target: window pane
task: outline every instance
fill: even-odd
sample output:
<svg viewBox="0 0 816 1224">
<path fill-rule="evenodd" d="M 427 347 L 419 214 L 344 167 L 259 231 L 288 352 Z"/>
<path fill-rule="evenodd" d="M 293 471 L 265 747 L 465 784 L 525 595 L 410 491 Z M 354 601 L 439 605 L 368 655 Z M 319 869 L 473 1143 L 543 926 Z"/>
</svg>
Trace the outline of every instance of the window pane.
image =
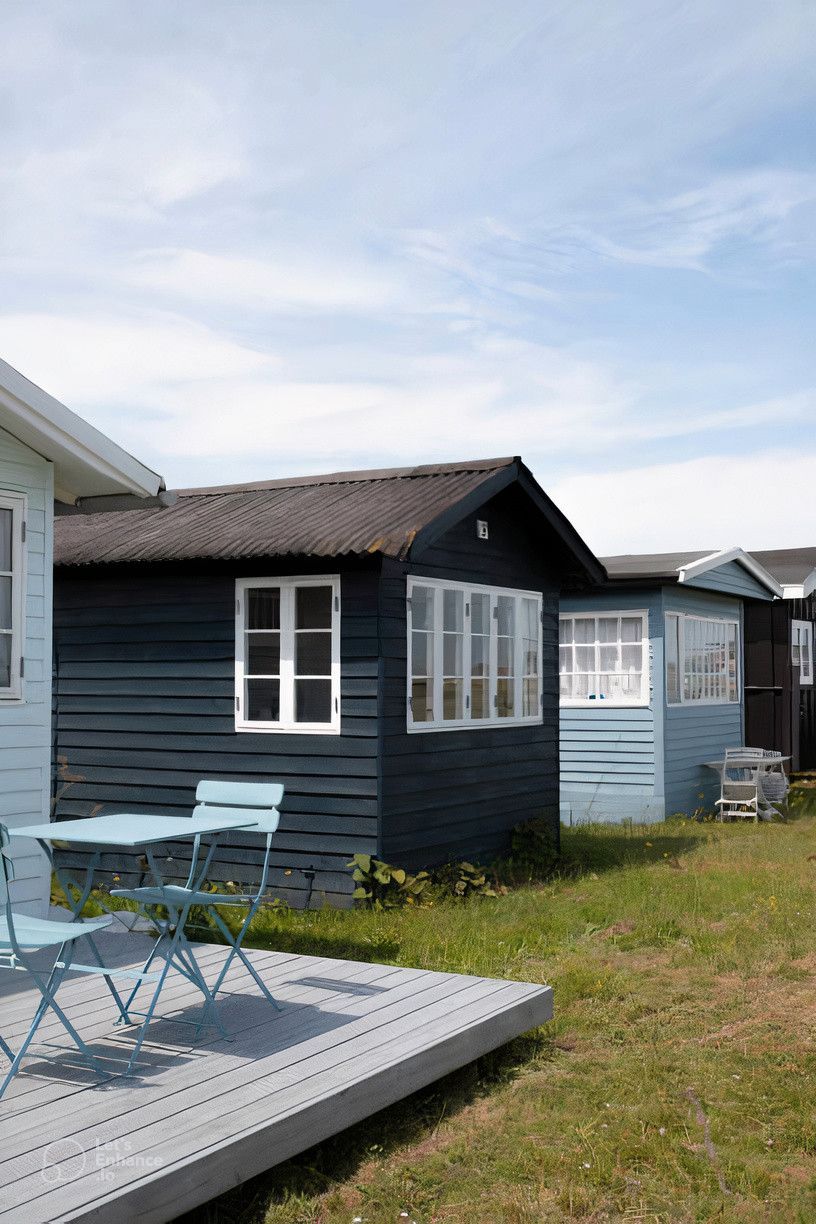
<svg viewBox="0 0 816 1224">
<path fill-rule="evenodd" d="M 463 638 L 462 634 L 445 633 L 443 639 L 443 674 L 452 678 L 463 675 L 463 652 L 462 648 Z"/>
<path fill-rule="evenodd" d="M 497 682 L 497 709 L 498 717 L 512 717 L 514 714 L 514 681 L 512 679 L 499 678 Z"/>
<path fill-rule="evenodd" d="M 562 644 L 570 643 L 573 639 L 573 619 L 561 617 L 559 621 L 559 642 Z"/>
<path fill-rule="evenodd" d="M 625 643 L 630 642 L 640 642 L 642 639 L 642 633 L 643 625 L 640 617 L 621 617 L 621 641 Z"/>
<path fill-rule="evenodd" d="M 471 718 L 476 719 L 485 719 L 490 717 L 489 698 L 489 680 L 480 678 L 473 678 L 471 682 Z"/>
<path fill-rule="evenodd" d="M 274 676 L 279 674 L 280 662 L 280 633 L 255 632 L 246 634 L 246 671 L 248 675 L 263 675 Z"/>
<path fill-rule="evenodd" d="M 523 679 L 523 716 L 528 717 L 539 713 L 540 707 L 538 679 Z"/>
<path fill-rule="evenodd" d="M 569 699 L 573 697 L 574 684 L 574 679 L 572 675 L 568 674 L 560 674 L 560 697 Z"/>
<path fill-rule="evenodd" d="M 12 585 L 13 579 L 10 577 L 2 577 L 0 580 L 0 629 L 12 629 Z"/>
<path fill-rule="evenodd" d="M 582 646 L 578 645 L 574 647 L 575 655 L 575 670 L 580 673 L 594 672 L 595 668 L 595 646 Z"/>
<path fill-rule="evenodd" d="M 330 629 L 332 622 L 332 608 L 333 592 L 330 586 L 305 586 L 296 588 L 296 629 Z"/>
<path fill-rule="evenodd" d="M 471 631 L 475 634 L 490 634 L 490 596 L 483 593 L 476 593 L 472 595 L 471 610 Z"/>
<path fill-rule="evenodd" d="M 464 619 L 464 593 L 459 590 L 444 590 L 443 595 L 443 627 L 444 631 L 462 632 Z"/>
<path fill-rule="evenodd" d="M 520 630 L 523 636 L 537 639 L 538 635 L 538 623 L 539 621 L 537 601 L 527 598 L 521 599 L 521 619 Z"/>
<path fill-rule="evenodd" d="M 573 669 L 572 654 L 572 646 L 559 646 L 559 670 L 561 675 L 571 673 Z"/>
<path fill-rule="evenodd" d="M 412 587 L 411 598 L 411 612 L 412 628 L 417 629 L 433 629 L 433 609 L 434 589 L 416 585 Z"/>
<path fill-rule="evenodd" d="M 433 685 L 431 680 L 412 680 L 412 692 L 411 703 L 412 719 L 415 723 L 420 722 L 433 721 Z"/>
<path fill-rule="evenodd" d="M 595 641 L 595 622 L 594 618 L 588 617 L 575 618 L 574 625 L 574 638 L 575 642 L 588 643 Z"/>
<path fill-rule="evenodd" d="M 643 658 L 643 649 L 641 645 L 623 645 L 621 648 L 621 669 L 625 674 L 633 671 L 642 672 Z"/>
<path fill-rule="evenodd" d="M 471 645 L 471 675 L 476 676 L 485 677 L 489 675 L 489 639 L 486 637 L 478 636 L 472 638 Z"/>
<path fill-rule="evenodd" d="M 432 634 L 414 631 L 412 635 L 412 676 L 425 676 L 432 675 L 433 667 Z"/>
<path fill-rule="evenodd" d="M 618 649 L 617 645 L 601 645 L 599 649 L 599 667 L 602 672 L 614 672 L 618 670 Z"/>
<path fill-rule="evenodd" d="M 679 617 L 673 616 L 667 616 L 665 634 L 666 666 L 667 701 L 672 704 L 678 703 L 680 699 L 679 658 Z"/>
<path fill-rule="evenodd" d="M 246 590 L 247 620 L 247 628 L 254 629 L 280 629 L 280 587 L 269 588 L 254 588 Z"/>
<path fill-rule="evenodd" d="M 327 632 L 298 632 L 295 637 L 295 675 L 306 675 L 327 676 L 331 674 L 331 634 Z"/>
<path fill-rule="evenodd" d="M 598 640 L 602 643 L 612 643 L 618 641 L 618 617 L 600 617 L 598 620 Z"/>
<path fill-rule="evenodd" d="M 12 544 L 13 510 L 3 507 L 0 511 L 0 571 L 10 572 L 12 568 Z"/>
<path fill-rule="evenodd" d="M 295 684 L 295 721 L 299 723 L 331 723 L 331 679 L 296 679 Z"/>
<path fill-rule="evenodd" d="M 458 720 L 464 717 L 463 703 L 463 680 L 450 678 L 443 680 L 443 720 Z"/>
<path fill-rule="evenodd" d="M 497 643 L 497 674 L 500 676 L 512 676 L 513 672 L 513 639 L 506 637 L 499 637 Z"/>
<path fill-rule="evenodd" d="M 0 688 L 9 688 L 11 681 L 11 636 L 7 634 L 0 634 Z"/>
<path fill-rule="evenodd" d="M 249 679 L 246 683 L 246 702 L 247 717 L 248 721 L 277 722 L 280 718 L 280 680 L 257 680 Z"/>
<path fill-rule="evenodd" d="M 497 600 L 497 630 L 499 635 L 513 635 L 515 624 L 515 605 L 516 601 L 514 597 L 503 596 L 499 596 Z"/>
</svg>

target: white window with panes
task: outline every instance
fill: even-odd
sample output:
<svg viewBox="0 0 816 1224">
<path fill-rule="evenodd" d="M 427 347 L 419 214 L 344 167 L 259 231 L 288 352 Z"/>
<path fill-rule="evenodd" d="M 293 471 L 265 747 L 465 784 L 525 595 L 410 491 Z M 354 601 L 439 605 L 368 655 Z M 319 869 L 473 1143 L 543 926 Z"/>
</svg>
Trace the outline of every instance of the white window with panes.
<svg viewBox="0 0 816 1224">
<path fill-rule="evenodd" d="M 792 629 L 792 662 L 795 668 L 798 668 L 800 686 L 812 686 L 814 682 L 813 643 L 813 623 L 808 621 L 795 620 L 791 621 Z"/>
<path fill-rule="evenodd" d="M 666 691 L 668 704 L 734 704 L 740 701 L 740 645 L 739 622 L 735 620 L 708 618 L 683 613 L 667 613 L 665 620 Z"/>
<path fill-rule="evenodd" d="M 340 580 L 338 575 L 317 577 L 257 578 L 240 579 L 236 583 L 235 727 L 238 731 L 340 734 Z"/>
<path fill-rule="evenodd" d="M 645 611 L 565 613 L 559 619 L 559 666 L 560 702 L 562 706 L 647 706 L 649 701 L 648 615 Z"/>
<path fill-rule="evenodd" d="M 0 491 L 0 700 L 19 700 L 22 696 L 23 666 L 23 636 L 25 601 L 25 522 L 26 500 L 24 495 Z"/>
<path fill-rule="evenodd" d="M 542 619 L 541 593 L 409 577 L 407 593 L 408 658 L 407 679 L 407 730 L 414 731 L 535 723 L 541 721 Z"/>
</svg>

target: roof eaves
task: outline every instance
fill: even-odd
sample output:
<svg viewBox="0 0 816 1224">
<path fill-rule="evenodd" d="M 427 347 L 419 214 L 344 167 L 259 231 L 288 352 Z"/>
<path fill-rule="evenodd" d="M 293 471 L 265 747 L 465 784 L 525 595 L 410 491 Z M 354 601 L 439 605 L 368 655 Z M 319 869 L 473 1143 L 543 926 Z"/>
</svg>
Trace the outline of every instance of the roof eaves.
<svg viewBox="0 0 816 1224">
<path fill-rule="evenodd" d="M 739 547 L 733 547 L 709 554 L 684 565 L 678 567 L 678 582 L 684 583 L 707 572 L 734 561 L 742 565 L 757 581 L 778 598 L 783 598 L 783 588 L 771 574 L 752 556 Z"/>
</svg>

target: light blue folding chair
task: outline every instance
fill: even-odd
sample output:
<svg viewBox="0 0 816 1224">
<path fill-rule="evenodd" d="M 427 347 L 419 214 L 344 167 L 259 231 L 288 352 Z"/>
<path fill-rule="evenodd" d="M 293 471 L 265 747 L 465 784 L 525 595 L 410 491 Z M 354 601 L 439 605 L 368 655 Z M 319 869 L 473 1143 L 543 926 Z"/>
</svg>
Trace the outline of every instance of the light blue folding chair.
<svg viewBox="0 0 816 1224">
<path fill-rule="evenodd" d="M 280 816 L 278 809 L 283 799 L 284 785 L 276 783 L 247 783 L 226 781 L 202 780 L 197 786 L 194 816 L 245 816 L 251 812 L 255 824 L 241 828 L 241 832 L 265 834 L 265 850 L 259 885 L 254 893 L 228 893 L 201 891 L 193 887 L 197 846 L 187 883 L 183 886 L 163 884 L 111 890 L 111 895 L 135 900 L 142 906 L 164 906 L 170 915 L 165 923 L 159 920 L 161 929 L 174 930 L 172 937 L 175 968 L 203 986 L 205 995 L 212 1000 L 221 989 L 233 960 L 238 957 L 265 997 L 277 1011 L 281 1009 L 241 947 L 252 920 L 266 894 L 273 835 L 278 827 Z M 213 986 L 206 986 L 191 947 L 184 936 L 183 922 L 192 906 L 206 908 L 230 949 Z M 235 937 L 217 910 L 221 907 L 249 907 L 239 931 Z M 147 971 L 159 950 L 159 940 L 143 966 Z M 125 1012 L 130 1011 L 138 985 L 125 1004 Z M 210 1009 L 209 1004 L 197 1028 L 203 1027 Z"/>
<path fill-rule="evenodd" d="M 13 913 L 9 886 L 14 877 L 14 866 L 8 849 L 9 835 L 6 827 L 0 823 L 0 902 L 3 912 L 0 922 L 0 969 L 27 972 L 40 994 L 41 999 L 26 1036 L 16 1053 L 0 1034 L 0 1049 L 12 1063 L 0 1085 L 0 1098 L 21 1064 L 47 1011 L 52 1010 L 76 1045 L 84 1061 L 99 1075 L 106 1075 L 105 1069 L 92 1054 L 57 1002 L 55 997 L 65 975 L 71 968 L 83 972 L 90 967 L 71 965 L 75 942 L 109 925 L 112 919 L 105 917 L 86 922 L 67 922 L 38 919 Z M 49 948 L 58 949 L 50 971 L 34 964 L 31 958 L 33 953 Z"/>
</svg>

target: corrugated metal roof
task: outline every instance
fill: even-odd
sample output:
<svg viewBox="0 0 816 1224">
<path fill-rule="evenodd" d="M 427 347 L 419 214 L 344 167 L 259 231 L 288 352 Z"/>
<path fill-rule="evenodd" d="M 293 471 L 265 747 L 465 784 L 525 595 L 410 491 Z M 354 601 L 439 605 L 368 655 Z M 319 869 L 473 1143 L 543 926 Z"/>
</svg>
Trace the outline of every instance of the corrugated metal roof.
<svg viewBox="0 0 816 1224">
<path fill-rule="evenodd" d="M 632 555 L 622 555 L 600 558 L 611 580 L 645 578 L 653 579 L 662 578 L 677 580 L 679 569 L 718 551 L 713 549 L 703 549 L 684 552 Z"/>
<path fill-rule="evenodd" d="M 404 558 L 418 532 L 504 470 L 520 463 L 513 457 L 406 468 L 329 474 L 244 485 L 178 490 L 174 504 L 88 514 L 79 513 L 60 515 L 55 522 L 55 564 L 67 566 L 113 563 L 300 555 L 321 557 L 373 553 Z"/>
<path fill-rule="evenodd" d="M 758 562 L 774 576 L 778 582 L 784 585 L 802 584 L 816 568 L 816 547 L 757 551 L 752 554 Z"/>
</svg>

